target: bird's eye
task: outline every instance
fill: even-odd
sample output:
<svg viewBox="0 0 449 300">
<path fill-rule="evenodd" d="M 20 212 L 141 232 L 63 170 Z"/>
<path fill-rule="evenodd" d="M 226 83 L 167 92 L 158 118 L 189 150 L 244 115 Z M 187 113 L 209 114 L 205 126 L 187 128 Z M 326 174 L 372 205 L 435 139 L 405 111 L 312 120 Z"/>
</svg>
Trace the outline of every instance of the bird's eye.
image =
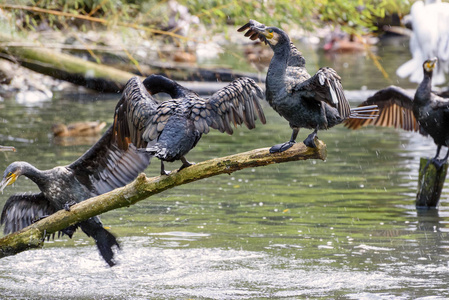
<svg viewBox="0 0 449 300">
<path fill-rule="evenodd" d="M 267 30 L 269 33 L 273 33 L 273 29 L 269 29 Z"/>
<path fill-rule="evenodd" d="M 11 175 L 14 173 L 10 172 L 7 174 L 7 177 L 13 176 Z"/>
</svg>

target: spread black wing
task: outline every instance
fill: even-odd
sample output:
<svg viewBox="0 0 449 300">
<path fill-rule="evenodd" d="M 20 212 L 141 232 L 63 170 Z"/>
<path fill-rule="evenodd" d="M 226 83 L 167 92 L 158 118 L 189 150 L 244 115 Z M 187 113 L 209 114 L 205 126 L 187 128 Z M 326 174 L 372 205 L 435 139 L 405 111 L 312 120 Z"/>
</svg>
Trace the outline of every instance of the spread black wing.
<svg viewBox="0 0 449 300">
<path fill-rule="evenodd" d="M 158 106 L 157 102 L 153 98 L 147 91 L 143 84 L 137 77 L 133 77 L 128 82 L 125 87 L 121 98 L 117 104 L 115 110 L 113 129 L 115 138 L 120 149 L 127 149 L 129 144 L 133 143 L 136 147 L 141 148 L 146 147 L 146 141 L 142 140 L 142 135 L 145 128 L 151 115 L 155 114 Z"/>
<path fill-rule="evenodd" d="M 378 114 L 378 117 L 371 119 L 368 118 L 364 119 L 350 119 L 345 121 L 345 126 L 351 129 L 357 129 L 363 126 L 372 125 L 377 126 L 401 128 L 408 131 L 419 131 L 423 134 L 425 134 L 423 130 L 420 127 L 413 113 L 413 94 L 399 87 L 394 86 L 390 86 L 377 92 L 361 104 L 358 107 L 376 104 L 379 110 L 378 112 L 373 112 L 372 114 Z"/>
<path fill-rule="evenodd" d="M 259 86 L 251 79 L 246 77 L 242 77 L 235 80 L 225 87 L 215 93 L 208 100 L 200 99 L 192 102 L 188 104 L 191 110 L 190 118 L 194 121 L 195 126 L 198 131 L 202 133 L 209 133 L 209 127 L 230 134 L 234 133 L 231 124 L 238 125 L 244 124 L 250 129 L 255 128 L 255 120 L 260 119 L 261 123 L 265 124 L 266 120 L 261 106 L 259 101 L 263 98 L 263 93 Z"/>
<path fill-rule="evenodd" d="M 149 165 L 151 157 L 149 154 L 138 152 L 135 146 L 130 143 L 133 138 L 140 140 L 140 132 L 146 120 L 146 110 L 151 108 L 153 104 L 151 96 L 147 92 L 137 77 L 134 77 L 129 80 L 117 105 L 113 124 L 93 147 L 89 149 L 86 153 L 68 167 L 74 171 L 78 180 L 82 183 L 92 192 L 92 196 L 101 194 L 123 186 L 134 180 Z M 126 118 L 130 114 L 139 116 L 138 117 Z M 131 121 L 133 126 L 130 126 L 126 123 Z"/>
<path fill-rule="evenodd" d="M 324 102 L 338 109 L 340 115 L 344 120 L 350 116 L 351 112 L 349 104 L 344 94 L 340 76 L 333 69 L 326 67 L 319 69 L 315 75 L 304 81 L 299 81 L 292 89 L 292 93 L 299 93 L 302 98 L 311 99 Z"/>
<path fill-rule="evenodd" d="M 156 111 L 148 111 L 146 128 L 142 135 L 143 141 L 151 141 L 156 140 L 173 114 L 183 115 L 193 121 L 196 129 L 201 133 L 208 133 L 211 128 L 232 134 L 233 130 L 230 124 L 239 125 L 244 124 L 251 129 L 255 127 L 255 120 L 260 119 L 262 123 L 267 123 L 259 100 L 263 99 L 263 93 L 259 86 L 251 79 L 243 77 L 235 80 L 225 87 L 215 93 L 208 99 L 204 99 L 192 92 L 183 92 L 184 97 L 165 101 L 160 103 Z M 144 146 L 138 144 L 137 147 Z"/>
<path fill-rule="evenodd" d="M 150 162 L 151 156 L 144 153 L 138 152 L 134 145 L 129 145 L 126 150 L 120 149 L 113 137 L 113 127 L 111 126 L 100 139 L 99 141 L 77 160 L 67 167 L 73 170 L 78 180 L 88 188 L 92 192 L 92 196 L 102 194 L 123 186 L 131 182 L 142 172 L 146 169 Z"/>
<path fill-rule="evenodd" d="M 34 222 L 46 216 L 53 214 L 56 210 L 45 197 L 42 193 L 37 194 L 18 194 L 10 196 L 4 205 L 0 220 L 0 224 L 4 226 L 4 234 L 8 234 L 22 229 L 30 225 Z"/>
</svg>

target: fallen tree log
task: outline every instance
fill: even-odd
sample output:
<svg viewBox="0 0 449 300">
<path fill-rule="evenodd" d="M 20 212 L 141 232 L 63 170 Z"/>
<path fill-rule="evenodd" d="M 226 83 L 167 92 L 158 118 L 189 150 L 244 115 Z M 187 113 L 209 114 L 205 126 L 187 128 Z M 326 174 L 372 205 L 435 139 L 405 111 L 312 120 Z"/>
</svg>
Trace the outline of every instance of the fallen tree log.
<svg viewBox="0 0 449 300">
<path fill-rule="evenodd" d="M 2 58 L 19 63 L 30 70 L 94 90 L 106 93 L 116 93 L 120 92 L 131 77 L 136 76 L 135 73 L 127 71 L 123 65 L 118 68 L 83 59 L 76 56 L 63 53 L 51 49 L 47 49 L 41 45 L 29 43 L 25 44 L 21 43 L 16 39 L 8 35 L 0 34 L 0 53 L 3 53 Z M 220 68 L 208 69 L 184 65 L 180 65 L 176 66 L 172 64 L 155 63 L 149 66 L 141 66 L 148 73 L 142 75 L 146 76 L 153 74 L 164 75 L 174 80 L 191 81 L 205 81 L 193 84 L 182 83 L 182 85 L 193 90 L 198 93 L 207 94 L 213 93 L 224 85 L 216 82 L 218 81 L 229 82 L 237 78 L 245 76 L 250 77 L 257 82 L 264 81 L 261 77 L 255 74 L 243 73 L 237 73 L 229 69 Z"/>
<path fill-rule="evenodd" d="M 312 159 L 318 159 L 325 160 L 327 155 L 326 144 L 316 139 L 317 148 L 308 148 L 302 143 L 297 143 L 285 152 L 273 154 L 269 153 L 269 148 L 264 148 L 205 161 L 191 166 L 180 171 L 174 171 L 168 176 L 159 176 L 148 179 L 143 173 L 133 182 L 126 186 L 96 197 L 88 199 L 72 206 L 69 211 L 61 210 L 52 215 L 37 222 L 19 231 L 6 236 L 0 239 L 0 258 L 18 253 L 28 249 L 42 247 L 47 236 L 86 219 L 114 209 L 132 205 L 151 196 L 177 186 L 224 173 L 230 174 L 236 171 L 246 168 L 264 166 L 271 164 L 292 161 Z"/>
<path fill-rule="evenodd" d="M 57 79 L 63 80 L 92 89 L 103 92 L 119 92 L 129 79 L 134 75 L 131 73 L 116 69 L 111 67 L 90 62 L 74 56 L 43 48 L 37 45 L 34 47 L 22 47 L 8 46 L 17 40 L 5 34 L 0 34 L 0 52 L 9 56 L 9 60 L 20 63 L 23 66 L 36 72 L 51 76 Z M 7 58 L 7 56 L 2 57 Z"/>
</svg>

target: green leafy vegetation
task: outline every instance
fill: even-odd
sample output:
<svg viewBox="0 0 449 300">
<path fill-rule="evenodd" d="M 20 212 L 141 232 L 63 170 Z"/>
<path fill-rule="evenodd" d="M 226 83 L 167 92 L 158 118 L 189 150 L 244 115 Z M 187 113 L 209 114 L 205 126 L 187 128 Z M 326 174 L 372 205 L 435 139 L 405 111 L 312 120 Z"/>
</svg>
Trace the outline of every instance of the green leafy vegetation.
<svg viewBox="0 0 449 300">
<path fill-rule="evenodd" d="M 326 24 L 339 25 L 344 30 L 351 33 L 361 33 L 364 29 L 376 30 L 376 21 L 392 13 L 404 14 L 408 12 L 411 3 L 407 0 L 373 0 L 369 1 L 353 0 L 317 0 L 311 1 L 303 0 L 259 1 L 254 0 L 238 1 L 210 0 L 206 1 L 190 0 L 180 0 L 179 3 L 188 7 L 190 14 L 198 17 L 201 23 L 207 25 L 209 29 L 222 29 L 228 24 L 237 25 L 244 24 L 249 19 L 253 19 L 276 26 L 295 24 L 310 32 Z M 67 25 L 73 25 L 83 30 L 99 25 L 109 27 L 128 25 L 143 26 L 151 28 L 164 29 L 168 28 L 169 12 L 169 0 L 155 1 L 131 0 L 127 1 L 113 0 L 76 0 L 72 1 L 52 0 L 7 0 L 4 4 L 0 4 L 0 8 L 13 12 L 14 17 L 11 21 L 15 22 L 23 30 L 34 30 L 43 24 L 60 29 Z M 174 18 L 180 18 L 178 13 Z"/>
</svg>

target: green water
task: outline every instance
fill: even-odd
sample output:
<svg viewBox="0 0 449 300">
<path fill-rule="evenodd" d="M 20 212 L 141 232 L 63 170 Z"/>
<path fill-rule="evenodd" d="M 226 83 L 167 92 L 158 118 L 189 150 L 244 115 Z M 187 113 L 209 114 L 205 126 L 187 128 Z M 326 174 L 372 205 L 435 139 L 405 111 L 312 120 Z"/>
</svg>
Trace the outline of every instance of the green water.
<svg viewBox="0 0 449 300">
<path fill-rule="evenodd" d="M 20 299 L 278 299 L 443 299 L 449 297 L 448 232 L 448 187 L 443 190 L 439 210 L 417 212 L 414 205 L 420 156 L 434 156 L 436 148 L 432 141 L 417 134 L 392 129 L 370 128 L 354 132 L 339 126 L 318 135 L 327 145 L 328 152 L 327 161 L 311 160 L 243 170 L 229 175 L 221 175 L 172 189 L 130 207 L 109 212 L 101 216 L 102 220 L 119 239 L 122 249 L 117 255 L 118 265 L 110 269 L 101 258 L 91 240 L 79 231 L 72 240 L 62 239 L 46 243 L 44 249 L 28 251 L 0 260 L 0 293 L 3 298 Z M 19 104 L 13 99 L 6 99 L 1 105 L 0 116 L 3 121 L 0 144 L 15 145 L 18 153 L 1 153 L 0 170 L 15 160 L 25 160 L 42 169 L 70 163 L 88 149 L 90 145 L 62 145 L 50 137 L 49 129 L 55 121 L 103 120 L 110 124 L 118 95 L 107 95 L 94 102 L 95 95 L 76 95 L 58 94 L 51 101 L 25 105 Z M 237 128 L 232 136 L 215 132 L 205 135 L 187 157 L 190 161 L 196 162 L 262 147 L 267 147 L 288 140 L 291 132 L 286 122 L 265 104 L 267 125 L 257 124 L 256 130 Z M 353 106 L 362 100 L 375 89 L 382 88 L 395 81 L 394 68 L 407 58 L 405 52 L 399 57 L 386 54 L 396 51 L 386 46 L 389 50 L 379 49 L 379 54 L 392 79 L 385 80 L 365 56 L 342 56 L 332 59 L 304 50 L 311 65 L 330 65 L 338 70 Z M 30 180 L 21 177 L 14 186 L 6 188 L 0 199 L 0 208 L 11 194 L 38 190 Z M 155 160 L 146 172 L 148 176 L 157 176 L 160 163 Z M 310 132 L 302 129 L 297 140 L 303 140 Z M 167 169 L 177 169 L 181 163 L 167 164 Z M 403 80 L 403 87 L 415 87 Z M 229 61 L 225 54 L 223 61 Z"/>
</svg>

